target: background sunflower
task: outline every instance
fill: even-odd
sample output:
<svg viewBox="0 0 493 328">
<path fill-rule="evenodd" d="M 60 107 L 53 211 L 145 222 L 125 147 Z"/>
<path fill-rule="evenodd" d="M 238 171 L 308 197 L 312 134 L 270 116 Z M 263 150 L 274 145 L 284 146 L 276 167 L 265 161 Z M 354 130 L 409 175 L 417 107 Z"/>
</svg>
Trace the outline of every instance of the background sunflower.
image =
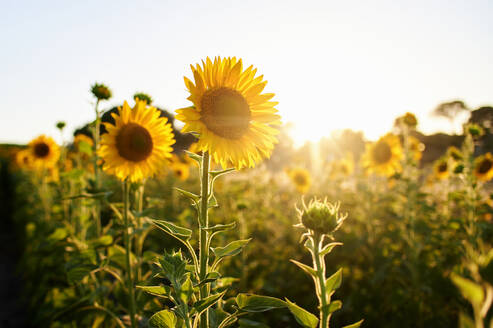
<svg viewBox="0 0 493 328">
<path fill-rule="evenodd" d="M 212 156 L 213 160 L 225 168 L 231 165 L 238 169 L 245 167 L 252 167 L 264 158 L 269 157 L 277 140 L 276 135 L 280 132 L 275 126 L 280 125 L 280 117 L 274 107 L 279 103 L 270 100 L 275 94 L 261 94 L 267 83 L 262 76 L 255 77 L 257 70 L 251 66 L 243 70 L 242 59 L 216 57 L 213 63 L 209 58 L 192 68 L 195 83 L 185 77 L 185 83 L 190 93 L 189 100 L 193 102 L 194 106 L 177 110 L 177 118 L 185 123 L 182 132 L 196 132 L 201 135 L 197 145 L 199 150 L 208 151 Z"/>
<path fill-rule="evenodd" d="M 51 168 L 55 166 L 60 156 L 60 151 L 59 147 L 52 138 L 44 135 L 40 135 L 40 136 L 36 138 L 29 142 L 28 147 L 34 168 Z"/>
<path fill-rule="evenodd" d="M 377 142 L 366 145 L 366 150 L 362 158 L 363 167 L 367 170 L 368 173 L 375 173 L 381 175 L 389 176 L 399 171 L 401 167 L 400 161 L 402 157 L 402 147 L 399 138 L 395 135 L 389 133 L 379 139 Z"/>
<path fill-rule="evenodd" d="M 493 177 L 493 155 L 489 152 L 485 154 L 476 158 L 474 168 L 474 175 L 481 181 L 488 181 L 492 179 Z"/>
<path fill-rule="evenodd" d="M 99 154 L 104 161 L 103 170 L 111 174 L 115 175 L 122 180 L 128 178 L 133 182 L 138 181 L 153 175 L 165 164 L 165 160 L 171 157 L 172 147 L 175 141 L 173 137 L 171 125 L 167 123 L 167 119 L 160 117 L 160 113 L 155 107 L 147 107 L 145 102 L 137 100 L 135 107 L 131 109 L 127 102 L 124 102 L 123 108 L 119 108 L 118 114 L 112 114 L 116 124 L 104 123 L 108 133 L 102 136 Z"/>
</svg>

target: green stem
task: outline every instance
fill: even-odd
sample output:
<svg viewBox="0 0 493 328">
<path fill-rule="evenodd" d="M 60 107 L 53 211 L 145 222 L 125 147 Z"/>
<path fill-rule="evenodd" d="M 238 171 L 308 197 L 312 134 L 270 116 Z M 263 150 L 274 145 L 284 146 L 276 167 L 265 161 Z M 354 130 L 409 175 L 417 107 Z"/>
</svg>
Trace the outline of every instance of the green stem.
<svg viewBox="0 0 493 328">
<path fill-rule="evenodd" d="M 140 282 L 142 278 L 142 265 L 141 261 L 142 257 L 143 245 L 145 236 L 142 232 L 136 236 L 135 243 L 136 255 L 139 262 L 136 275 L 137 282 Z M 143 203 L 144 187 L 145 181 L 143 181 L 137 190 L 137 211 L 142 214 L 143 208 Z M 142 228 L 142 218 L 140 215 L 137 220 L 137 226 L 139 229 Z"/>
<path fill-rule="evenodd" d="M 129 228 L 128 220 L 129 202 L 129 183 L 126 178 L 123 183 L 123 199 L 124 207 L 123 211 L 124 227 L 124 241 L 126 260 L 127 281 L 129 294 L 131 325 L 132 328 L 136 328 L 135 317 L 136 309 L 134 291 L 132 276 L 132 269 L 130 259 L 130 240 L 128 232 Z"/>
<path fill-rule="evenodd" d="M 100 174 L 98 164 L 98 159 L 97 150 L 99 149 L 100 139 L 100 126 L 101 122 L 100 113 L 98 109 L 99 99 L 98 99 L 95 106 L 95 111 L 96 117 L 94 131 L 93 135 L 94 141 L 94 152 L 93 156 L 94 176 L 94 186 L 97 192 L 100 188 Z M 95 201 L 95 217 L 97 233 L 98 236 L 101 236 L 101 205 L 100 200 L 96 198 Z"/>
<path fill-rule="evenodd" d="M 316 281 L 316 287 L 319 300 L 320 308 L 320 328 L 329 328 L 329 318 L 328 305 L 330 301 L 326 291 L 325 278 L 325 263 L 323 258 L 320 254 L 321 245 L 324 237 L 316 232 L 313 239 L 314 248 L 312 254 L 314 264 L 314 268 L 316 272 L 318 281 Z"/>
<path fill-rule="evenodd" d="M 199 218 L 199 227 L 200 231 L 199 238 L 199 245 L 200 249 L 199 254 L 199 262 L 200 266 L 199 277 L 201 281 L 205 279 L 208 269 L 209 256 L 208 241 L 208 232 L 203 228 L 208 228 L 208 209 L 209 187 L 209 172 L 210 158 L 208 152 L 204 152 L 202 160 L 201 171 L 201 200 Z M 208 311 L 204 311 L 200 318 L 200 328 L 208 328 L 209 324 Z M 200 289 L 200 294 L 201 300 L 209 295 L 209 284 L 204 284 Z"/>
</svg>

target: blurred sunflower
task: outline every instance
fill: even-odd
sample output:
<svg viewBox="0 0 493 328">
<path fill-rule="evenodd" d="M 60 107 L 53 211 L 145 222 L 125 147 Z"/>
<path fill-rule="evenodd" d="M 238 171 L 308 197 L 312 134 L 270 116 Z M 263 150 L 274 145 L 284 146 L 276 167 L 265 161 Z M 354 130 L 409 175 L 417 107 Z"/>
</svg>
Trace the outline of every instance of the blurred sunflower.
<svg viewBox="0 0 493 328">
<path fill-rule="evenodd" d="M 475 176 L 481 181 L 486 181 L 484 182 L 491 180 L 493 177 L 493 155 L 489 152 L 485 154 L 476 158 L 475 160 L 474 167 L 473 171 Z"/>
<path fill-rule="evenodd" d="M 183 181 L 185 181 L 189 176 L 189 165 L 180 161 L 178 162 L 174 162 L 171 164 L 171 168 L 175 176 L 179 179 Z"/>
<path fill-rule="evenodd" d="M 400 161 L 402 157 L 402 149 L 400 141 L 398 137 L 390 133 L 380 138 L 377 142 L 371 143 L 366 145 L 366 149 L 363 155 L 362 160 L 363 167 L 367 170 L 368 173 L 374 173 L 387 176 L 390 176 L 399 171 L 401 167 L 400 165 Z"/>
<path fill-rule="evenodd" d="M 34 167 L 39 168 L 50 168 L 55 166 L 60 156 L 60 151 L 59 147 L 52 138 L 42 135 L 34 139 L 29 142 L 28 147 L 32 161 Z"/>
<path fill-rule="evenodd" d="M 74 141 L 73 142 L 76 147 L 77 150 L 79 150 L 79 148 L 82 143 L 86 143 L 90 146 L 92 147 L 94 143 L 92 138 L 87 136 L 87 135 L 80 133 L 74 137 Z"/>
<path fill-rule="evenodd" d="M 16 163 L 19 168 L 24 169 L 31 169 L 33 164 L 33 159 L 29 150 L 30 149 L 25 149 L 18 151 L 16 154 Z"/>
<path fill-rule="evenodd" d="M 145 102 L 137 100 L 134 108 L 131 108 L 125 100 L 123 107 L 118 109 L 118 114 L 114 113 L 112 115 L 115 121 L 115 125 L 108 123 L 104 123 L 108 133 L 102 135 L 101 142 L 101 147 L 97 153 L 104 161 L 103 170 L 108 173 L 113 174 L 122 180 L 128 178 L 133 182 L 139 181 L 156 173 L 171 155 L 172 146 L 175 142 L 172 132 L 172 128 L 165 117 L 160 117 L 160 111 L 153 107 L 147 107 Z"/>
<path fill-rule="evenodd" d="M 409 136 L 409 149 L 411 153 L 412 157 L 416 162 L 420 160 L 422 157 L 422 153 L 425 149 L 425 145 L 419 141 L 420 140 L 413 136 Z"/>
<path fill-rule="evenodd" d="M 185 123 L 182 132 L 196 132 L 201 135 L 197 145 L 198 150 L 209 152 L 214 161 L 225 168 L 231 165 L 238 169 L 245 167 L 253 167 L 264 158 L 269 157 L 277 141 L 276 135 L 280 132 L 275 126 L 280 125 L 280 117 L 274 107 L 279 103 L 270 100 L 275 94 L 260 94 L 268 82 L 262 81 L 263 76 L 255 77 L 257 70 L 251 66 L 244 70 L 241 59 L 216 57 L 213 62 L 208 58 L 201 65 L 191 66 L 194 77 L 194 82 L 185 77 L 185 83 L 190 93 L 189 100 L 193 102 L 194 106 L 177 110 L 177 118 Z"/>
<path fill-rule="evenodd" d="M 455 161 L 461 161 L 463 158 L 461 151 L 456 147 L 454 146 L 450 146 L 447 150 L 447 155 Z"/>
<path fill-rule="evenodd" d="M 294 185 L 296 189 L 299 193 L 304 194 L 308 191 L 311 185 L 311 178 L 310 174 L 306 169 L 298 168 L 292 168 L 294 169 L 289 169 L 288 168 L 287 173 Z"/>
<path fill-rule="evenodd" d="M 434 176 L 438 179 L 443 180 L 448 178 L 450 173 L 449 167 L 447 159 L 443 158 L 439 160 L 438 160 L 434 163 L 433 170 Z"/>
<path fill-rule="evenodd" d="M 351 153 L 348 153 L 345 157 L 339 160 L 335 161 L 333 161 L 330 165 L 330 178 L 332 179 L 338 176 L 342 176 L 346 177 L 351 175 L 354 171 L 354 161 L 353 157 Z"/>
</svg>

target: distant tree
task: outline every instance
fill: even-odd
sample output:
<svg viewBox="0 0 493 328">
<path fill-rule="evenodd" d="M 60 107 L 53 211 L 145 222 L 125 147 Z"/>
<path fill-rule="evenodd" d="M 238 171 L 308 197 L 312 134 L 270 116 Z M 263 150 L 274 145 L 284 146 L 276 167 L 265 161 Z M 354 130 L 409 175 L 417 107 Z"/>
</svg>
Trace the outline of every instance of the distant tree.
<svg viewBox="0 0 493 328">
<path fill-rule="evenodd" d="M 469 110 L 468 106 L 462 101 L 460 100 L 453 100 L 455 101 L 441 103 L 433 110 L 432 114 L 436 116 L 443 117 L 448 119 L 452 122 L 454 121 L 458 114 L 462 113 Z"/>
<path fill-rule="evenodd" d="M 491 128 L 493 128 L 493 107 L 485 106 L 477 109 L 471 112 L 471 115 L 468 122 L 470 123 L 474 123 L 479 125 L 487 131 L 485 132 L 490 132 L 491 134 Z"/>
</svg>

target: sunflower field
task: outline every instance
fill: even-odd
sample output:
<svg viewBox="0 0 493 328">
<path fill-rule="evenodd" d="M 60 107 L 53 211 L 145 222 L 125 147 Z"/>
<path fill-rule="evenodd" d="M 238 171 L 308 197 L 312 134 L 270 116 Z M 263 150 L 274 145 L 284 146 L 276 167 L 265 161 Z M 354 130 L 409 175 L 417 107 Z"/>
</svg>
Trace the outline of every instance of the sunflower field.
<svg viewBox="0 0 493 328">
<path fill-rule="evenodd" d="M 393 129 L 372 143 L 350 129 L 295 150 L 286 127 L 281 123 L 282 111 L 273 93 L 263 93 L 266 82 L 253 66 L 244 67 L 241 59 L 215 57 L 196 64 L 185 81 L 191 106 L 168 112 L 153 106 L 151 96 L 139 92 L 116 108 L 105 108 L 105 102 L 113 96 L 110 87 L 96 82 L 90 89 L 95 119 L 75 132 L 72 139 L 57 143 L 54 136 L 40 135 L 26 145 L 1 145 L 1 175 L 3 284 L 11 284 L 1 327 L 155 327 L 159 328 L 372 327 L 426 327 L 493 328 L 493 194 L 490 182 L 493 177 L 492 132 L 490 122 L 470 119 L 464 126 L 462 135 L 434 137 L 420 134 L 417 118 L 410 112 L 396 118 Z M 64 132 L 65 122 L 57 122 L 57 128 Z"/>
</svg>

